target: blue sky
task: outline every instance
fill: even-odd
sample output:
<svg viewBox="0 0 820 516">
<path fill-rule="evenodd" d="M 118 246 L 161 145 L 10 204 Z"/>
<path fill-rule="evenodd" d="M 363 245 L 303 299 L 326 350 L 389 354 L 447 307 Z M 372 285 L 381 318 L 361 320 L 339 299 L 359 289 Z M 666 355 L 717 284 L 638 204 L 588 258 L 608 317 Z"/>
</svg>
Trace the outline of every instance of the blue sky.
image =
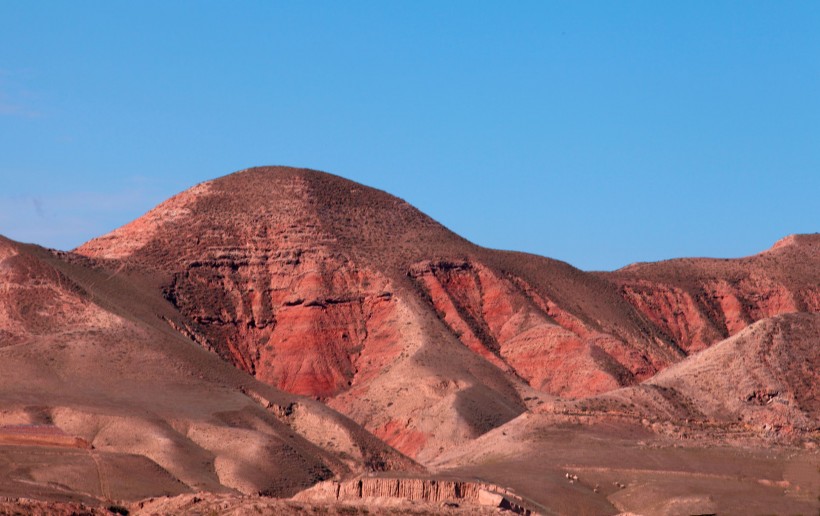
<svg viewBox="0 0 820 516">
<path fill-rule="evenodd" d="M 820 2 L 295 2 L 36 2 L 0 1 L 0 234 L 65 250 L 124 224 L 166 198 L 194 184 L 250 166 L 279 164 L 309 167 L 334 173 L 401 196 L 455 231 L 483 246 L 532 252 L 561 259 L 585 269 L 612 269 L 634 262 L 685 256 L 737 257 L 758 252 L 789 233 L 820 232 Z"/>
</svg>

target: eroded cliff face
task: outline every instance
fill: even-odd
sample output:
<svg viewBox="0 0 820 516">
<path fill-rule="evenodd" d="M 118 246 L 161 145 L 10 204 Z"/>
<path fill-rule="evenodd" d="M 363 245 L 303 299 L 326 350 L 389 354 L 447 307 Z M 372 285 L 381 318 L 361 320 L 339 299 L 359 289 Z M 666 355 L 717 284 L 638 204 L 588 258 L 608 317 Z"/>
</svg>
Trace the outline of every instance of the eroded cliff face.
<svg viewBox="0 0 820 516">
<path fill-rule="evenodd" d="M 618 337 L 599 331 L 563 309 L 544 295 L 540 294 L 523 279 L 503 277 L 482 263 L 468 260 L 446 261 L 422 261 L 412 266 L 409 274 L 425 293 L 436 312 L 465 346 L 502 370 L 513 372 L 525 380 L 534 388 L 558 395 L 571 396 L 586 396 L 603 392 L 644 379 L 658 370 L 649 358 Z"/>
<path fill-rule="evenodd" d="M 188 320 L 179 330 L 255 377 L 289 392 L 323 398 L 331 397 L 355 384 L 359 373 L 366 377 L 392 361 L 401 349 L 401 343 L 388 337 L 395 333 L 397 301 L 388 278 L 376 270 L 359 266 L 347 255 L 332 248 L 335 238 L 324 229 L 307 180 L 299 173 L 283 173 L 276 182 L 265 181 L 264 174 L 245 174 L 237 186 L 218 181 L 207 182 L 164 202 L 145 216 L 104 237 L 89 242 L 77 250 L 81 254 L 103 260 L 129 270 L 156 270 L 165 276 L 163 294 Z"/>
<path fill-rule="evenodd" d="M 748 258 L 728 260 L 706 259 L 685 259 L 633 265 L 615 272 L 601 275 L 617 284 L 623 297 L 645 315 L 664 333 L 688 354 L 700 351 L 723 339 L 736 334 L 754 322 L 786 313 L 799 312 L 817 313 L 820 309 L 820 238 L 816 235 L 794 235 L 778 242 L 770 250 Z"/>
<path fill-rule="evenodd" d="M 454 357 L 447 349 L 456 342 L 420 304 L 401 264 L 402 256 L 419 251 L 415 239 L 425 241 L 423 232 L 430 228 L 440 239 L 452 234 L 396 198 L 332 176 L 294 169 L 252 170 L 200 185 L 163 203 L 145 217 L 75 250 L 105 267 L 127 274 L 152 275 L 161 286 L 165 297 L 183 315 L 181 321 L 170 321 L 174 328 L 259 379 L 290 392 L 319 398 L 413 457 L 427 447 L 436 450 L 473 435 L 488 420 L 503 422 L 525 410 L 511 378 L 490 370 L 473 357 Z M 453 416 L 456 406 L 474 386 L 502 411 L 503 417 L 473 410 Z M 442 368 L 454 379 L 449 390 L 426 388 L 441 383 Z"/>
<path fill-rule="evenodd" d="M 376 272 L 358 268 L 344 257 L 331 255 L 322 249 L 260 250 L 237 248 L 230 256 L 190 263 L 183 272 L 175 273 L 165 295 L 195 324 L 194 328 L 205 335 L 209 344 L 222 356 L 261 380 L 290 392 L 324 398 L 333 396 L 355 383 L 362 362 L 378 368 L 388 364 L 401 350 L 400 343 L 385 337 L 393 332 L 392 325 L 401 323 L 395 317 L 397 303 L 388 280 Z"/>
<path fill-rule="evenodd" d="M 257 378 L 288 391 L 329 399 L 379 377 L 399 360 L 456 338 L 479 358 L 508 376 L 507 385 L 523 380 L 536 389 L 567 396 L 587 396 L 643 380 L 668 364 L 675 357 L 644 332 L 627 306 L 597 309 L 576 294 L 576 286 L 592 291 L 613 287 L 559 262 L 530 263 L 532 275 L 549 268 L 548 277 L 562 278 L 563 299 L 559 302 L 525 277 L 500 271 L 498 264 L 516 265 L 521 257 L 481 249 L 458 237 L 397 198 L 323 173 L 290 169 L 253 169 L 200 185 L 165 202 L 140 219 L 77 249 L 78 253 L 100 259 L 119 269 L 165 273 L 164 295 L 189 321 L 180 330 Z M 408 414 L 395 413 L 394 421 L 380 421 L 376 429 L 388 435 Z M 487 379 L 471 380 L 472 371 L 459 384 L 471 387 Z M 450 360 L 442 347 L 436 361 Z M 401 333 L 414 325 L 413 338 Z M 585 318 L 581 306 L 594 308 Z M 489 266 L 484 255 L 499 263 Z M 612 291 L 605 298 L 618 298 Z"/>
<path fill-rule="evenodd" d="M 713 307 L 699 303 L 689 292 L 676 287 L 656 284 L 641 280 L 630 283 L 624 283 L 621 287 L 624 298 L 644 314 L 688 354 L 701 350 L 722 338 L 722 333 L 714 321 L 704 311 Z"/>
<path fill-rule="evenodd" d="M 722 339 L 735 334 L 752 323 L 762 319 L 785 313 L 810 310 L 820 290 L 807 289 L 800 293 L 792 291 L 783 285 L 764 277 L 743 279 L 735 282 L 711 278 L 705 279 L 694 288 L 686 289 L 673 285 L 642 280 L 623 282 L 620 287 L 625 298 L 647 316 L 689 354 L 699 351 Z"/>
<path fill-rule="evenodd" d="M 337 481 L 323 482 L 294 496 L 293 499 L 299 501 L 330 502 L 360 500 L 377 500 L 399 499 L 431 504 L 454 503 L 456 507 L 460 503 L 478 507 L 485 506 L 504 509 L 515 514 L 538 514 L 543 508 L 533 501 L 525 499 L 504 487 L 489 482 L 425 478 L 362 477 L 341 482 Z"/>
</svg>

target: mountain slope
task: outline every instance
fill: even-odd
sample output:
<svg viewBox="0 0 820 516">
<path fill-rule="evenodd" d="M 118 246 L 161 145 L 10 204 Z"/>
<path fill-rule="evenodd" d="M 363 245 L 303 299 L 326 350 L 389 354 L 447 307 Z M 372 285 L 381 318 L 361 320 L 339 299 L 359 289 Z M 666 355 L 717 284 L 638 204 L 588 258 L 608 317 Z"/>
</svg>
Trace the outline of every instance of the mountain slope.
<svg viewBox="0 0 820 516">
<path fill-rule="evenodd" d="M 761 320 L 728 339 L 663 371 L 651 379 L 647 384 L 673 389 L 688 399 L 702 413 L 714 420 L 729 422 L 740 420 L 757 428 L 763 427 L 787 431 L 820 432 L 820 334 L 820 314 L 792 313 Z"/>
<path fill-rule="evenodd" d="M 820 481 L 817 471 L 820 436 L 820 314 L 792 313 L 763 319 L 732 336 L 665 369 L 646 382 L 580 400 L 553 400 L 470 442 L 442 453 L 429 467 L 438 474 L 497 480 L 562 514 L 612 514 L 619 513 L 660 514 L 811 513 L 816 510 Z"/>
<path fill-rule="evenodd" d="M 27 493 L 49 499 L 70 499 L 80 495 L 84 500 L 129 499 L 197 491 L 259 493 L 288 496 L 320 480 L 372 469 L 420 469 L 416 465 L 350 421 L 317 402 L 284 393 L 258 382 L 183 337 L 166 323 L 176 317 L 173 308 L 156 292 L 123 278 L 89 268 L 65 255 L 0 238 L 0 377 L 4 378 L 0 399 L 0 460 L 5 466 L 0 477 L 0 493 Z"/>
<path fill-rule="evenodd" d="M 321 484 L 332 504 L 340 497 L 332 486 L 355 491 L 363 474 L 380 503 L 401 513 L 400 498 L 442 501 L 436 477 L 495 483 L 536 504 L 563 514 L 804 512 L 816 506 L 818 435 L 818 235 L 793 235 L 763 254 L 737 260 L 684 259 L 636 265 L 612 273 L 587 273 L 552 259 L 472 245 L 394 196 L 322 172 L 259 167 L 194 186 L 131 223 L 66 254 L 0 238 L 0 494 L 101 505 L 101 501 L 175 495 L 144 507 L 292 507 L 237 493 L 288 496 L 325 478 L 343 480 Z"/>
<path fill-rule="evenodd" d="M 679 259 L 653 263 L 634 264 L 612 273 L 600 273 L 601 277 L 617 285 L 623 297 L 649 318 L 665 335 L 688 353 L 699 351 L 718 341 L 735 334 L 753 322 L 779 314 L 793 312 L 820 313 L 820 234 L 808 235 L 793 235 L 778 242 L 769 250 L 753 256 L 737 259 Z"/>
<path fill-rule="evenodd" d="M 684 356 L 620 295 L 612 284 L 560 262 L 530 255 L 486 250 L 464 240 L 398 198 L 329 174 L 307 170 L 272 167 L 247 170 L 199 185 L 163 203 L 140 219 L 76 249 L 75 253 L 92 258 L 104 268 L 155 277 L 166 296 L 185 317 L 182 332 L 263 381 L 292 392 L 320 397 L 409 455 L 418 456 L 476 436 L 525 411 L 524 398 L 531 387 L 553 394 L 582 396 L 614 389 L 646 378 Z"/>
</svg>

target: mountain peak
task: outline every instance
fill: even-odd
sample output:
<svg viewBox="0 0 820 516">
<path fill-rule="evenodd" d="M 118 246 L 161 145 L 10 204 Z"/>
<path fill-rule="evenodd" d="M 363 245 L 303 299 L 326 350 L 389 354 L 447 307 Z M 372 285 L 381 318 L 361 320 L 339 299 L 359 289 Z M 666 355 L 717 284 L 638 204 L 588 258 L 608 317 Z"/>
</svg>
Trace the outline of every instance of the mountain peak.
<svg viewBox="0 0 820 516">
<path fill-rule="evenodd" d="M 330 174 L 314 170 L 285 167 L 255 167 L 201 183 L 165 201 L 140 218 L 108 234 L 78 247 L 74 252 L 96 258 L 122 260 L 164 268 L 170 262 L 179 263 L 179 259 L 241 247 L 265 247 L 269 249 L 301 249 L 308 247 L 344 248 L 344 252 L 372 258 L 374 249 L 383 250 L 381 258 L 393 262 L 432 241 L 464 241 L 404 201 L 385 192 Z"/>
</svg>

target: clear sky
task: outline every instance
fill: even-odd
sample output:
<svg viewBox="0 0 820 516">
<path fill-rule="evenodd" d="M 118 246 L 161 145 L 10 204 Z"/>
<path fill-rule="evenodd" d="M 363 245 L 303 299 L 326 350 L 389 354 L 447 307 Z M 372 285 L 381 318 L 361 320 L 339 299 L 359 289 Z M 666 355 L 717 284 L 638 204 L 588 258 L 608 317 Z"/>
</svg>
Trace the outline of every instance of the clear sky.
<svg viewBox="0 0 820 516">
<path fill-rule="evenodd" d="M 634 262 L 685 256 L 737 257 L 758 252 L 789 233 L 820 232 L 820 2 L 550 2 L 412 1 L 400 2 L 18 1 L 0 1 L 0 234 L 65 250 L 126 223 L 168 197 L 199 182 L 251 166 L 281 164 L 325 170 L 399 195 L 463 236 L 484 246 L 527 251 L 564 260 L 584 269 L 612 269 Z"/>
</svg>

